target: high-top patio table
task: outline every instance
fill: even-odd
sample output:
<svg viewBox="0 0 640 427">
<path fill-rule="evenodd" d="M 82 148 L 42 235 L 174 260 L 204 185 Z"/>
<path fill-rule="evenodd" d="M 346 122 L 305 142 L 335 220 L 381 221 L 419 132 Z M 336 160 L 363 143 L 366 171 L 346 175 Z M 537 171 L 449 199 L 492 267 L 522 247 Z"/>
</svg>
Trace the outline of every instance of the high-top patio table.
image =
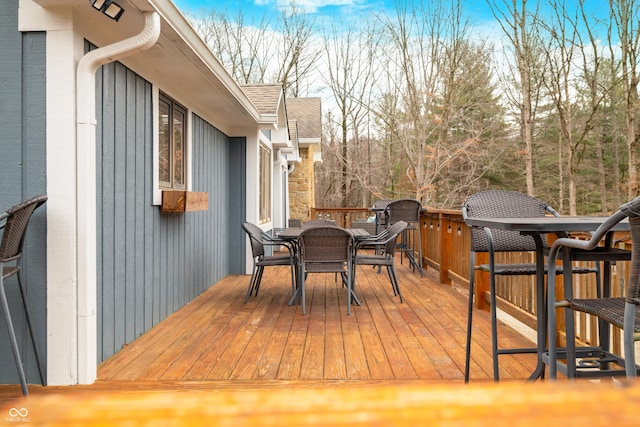
<svg viewBox="0 0 640 427">
<path fill-rule="evenodd" d="M 545 298 L 544 275 L 544 248 L 540 235 L 550 233 L 563 234 L 573 232 L 593 232 L 610 217 L 584 216 L 561 216 L 557 217 L 549 216 L 547 217 L 519 218 L 467 218 L 467 225 L 495 229 L 518 231 L 523 234 L 531 235 L 534 239 L 536 244 L 536 265 L 537 269 L 536 278 L 536 311 L 537 339 L 536 352 L 538 360 L 537 366 L 530 379 L 544 378 L 544 365 L 543 357 L 546 351 L 547 327 L 547 305 L 556 300 L 549 295 L 549 302 Z M 620 259 L 622 251 L 595 251 L 591 253 L 585 252 L 581 260 L 590 261 L 608 261 Z M 629 231 L 629 223 L 626 219 L 612 228 L 605 241 L 605 246 L 610 247 L 612 240 L 612 232 L 617 231 Z M 610 285 L 610 273 L 605 271 L 603 286 L 606 290 Z M 562 257 L 565 261 L 565 268 L 570 268 L 570 256 L 566 254 Z M 549 335 L 556 333 L 549 331 Z"/>
<path fill-rule="evenodd" d="M 297 271 L 298 269 L 296 288 L 296 290 L 289 302 L 289 306 L 293 305 L 301 296 L 301 280 L 303 272 L 301 263 L 300 261 L 301 257 L 299 252 L 300 248 L 298 241 L 300 234 L 304 229 L 303 227 L 289 227 L 277 233 L 276 238 L 288 242 L 294 243 L 295 247 L 298 252 L 297 256 L 298 262 Z M 354 240 L 365 238 L 371 236 L 367 230 L 359 228 L 355 228 L 353 229 L 347 229 L 352 235 Z M 359 300 L 351 288 L 351 296 L 356 304 L 360 305 Z"/>
</svg>

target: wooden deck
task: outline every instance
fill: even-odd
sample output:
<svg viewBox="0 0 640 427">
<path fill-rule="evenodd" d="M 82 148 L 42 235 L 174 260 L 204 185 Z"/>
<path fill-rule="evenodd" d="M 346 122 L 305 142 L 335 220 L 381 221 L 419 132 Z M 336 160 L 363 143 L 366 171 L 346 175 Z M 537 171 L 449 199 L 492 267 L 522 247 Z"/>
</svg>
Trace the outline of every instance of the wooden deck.
<svg viewBox="0 0 640 427">
<path fill-rule="evenodd" d="M 300 387 L 322 387 L 343 384 L 369 386 L 384 384 L 463 383 L 467 297 L 438 282 L 436 272 L 428 270 L 423 278 L 409 269 L 406 262 L 396 267 L 405 302 L 401 303 L 393 294 L 387 275 L 372 269 L 359 267 L 356 291 L 363 305 L 352 307 L 352 315 L 346 315 L 346 292 L 331 274 L 311 274 L 307 280 L 307 315 L 302 317 L 300 306 L 287 306 L 290 295 L 289 273 L 285 267 L 266 268 L 259 296 L 244 304 L 244 297 L 249 276 L 229 276 L 99 366 L 97 382 L 91 386 L 53 387 L 30 386 L 31 395 L 74 391 L 143 390 L 148 391 L 279 388 L 294 383 Z M 489 382 L 492 375 L 490 347 L 490 324 L 487 312 L 477 312 L 474 322 L 473 362 L 471 368 L 472 382 Z M 524 381 L 535 367 L 535 355 L 501 356 L 501 379 Z M 517 332 L 505 326 L 501 330 L 501 345 L 526 346 L 532 344 Z M 17 386 L 0 386 L 0 403 L 21 396 Z"/>
</svg>

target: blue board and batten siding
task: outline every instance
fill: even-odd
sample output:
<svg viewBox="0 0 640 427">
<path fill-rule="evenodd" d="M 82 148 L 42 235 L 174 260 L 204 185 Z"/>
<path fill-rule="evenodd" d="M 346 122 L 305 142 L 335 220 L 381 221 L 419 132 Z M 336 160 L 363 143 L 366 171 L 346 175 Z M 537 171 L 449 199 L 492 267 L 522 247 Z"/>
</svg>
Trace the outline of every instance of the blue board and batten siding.
<svg viewBox="0 0 640 427">
<path fill-rule="evenodd" d="M 110 64 L 97 73 L 98 127 L 97 147 L 98 263 L 98 362 L 111 355 L 228 274 L 244 273 L 244 236 L 239 225 L 245 216 L 244 193 L 245 153 L 244 138 L 229 138 L 198 117 L 193 115 L 193 191 L 206 191 L 209 195 L 209 211 L 162 215 L 159 207 L 152 204 L 152 85 L 120 64 Z M 0 9 L 0 194 L 0 212 L 32 196 L 46 192 L 47 119 L 46 112 L 46 32 L 18 32 L 18 2 L 10 1 Z M 47 203 L 33 215 L 25 241 L 23 270 L 37 341 L 43 360 L 47 359 L 47 306 L 46 221 Z M 39 383 L 39 377 L 14 277 L 6 281 L 6 290 L 29 383 Z M 16 384 L 18 380 L 4 320 L 0 317 L 0 383 Z"/>
<path fill-rule="evenodd" d="M 19 33 L 18 28 L 18 1 L 3 2 L 0 13 L 0 213 L 30 197 L 46 193 L 46 34 L 41 32 Z M 46 204 L 35 212 L 30 222 L 24 246 L 23 272 L 38 345 L 42 358 L 46 361 L 46 321 L 47 317 L 46 274 Z M 38 372 L 22 308 L 15 276 L 6 280 L 5 287 L 15 329 L 28 379 L 31 383 L 39 383 Z M 10 345 L 4 316 L 0 316 L 0 383 L 18 383 L 18 377 Z"/>
<path fill-rule="evenodd" d="M 230 273 L 243 273 L 236 264 L 244 261 L 244 246 L 230 240 L 241 228 L 240 218 L 244 218 L 244 138 L 231 139 L 195 114 L 191 114 L 192 132 L 192 191 L 208 192 L 209 210 L 183 213 L 164 213 L 152 203 L 153 186 L 152 84 L 118 62 L 103 66 L 97 77 L 97 128 L 98 268 L 98 307 L 99 361 L 104 360 Z"/>
</svg>

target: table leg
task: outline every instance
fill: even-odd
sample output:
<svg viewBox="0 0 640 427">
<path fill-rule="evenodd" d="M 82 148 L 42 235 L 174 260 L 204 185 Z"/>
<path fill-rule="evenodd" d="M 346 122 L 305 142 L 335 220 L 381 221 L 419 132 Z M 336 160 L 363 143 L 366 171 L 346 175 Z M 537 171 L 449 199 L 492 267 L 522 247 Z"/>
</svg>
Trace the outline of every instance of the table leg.
<svg viewBox="0 0 640 427">
<path fill-rule="evenodd" d="M 546 349 L 546 327 L 547 319 L 546 312 L 545 285 L 544 258 L 542 238 L 539 234 L 533 235 L 536 245 L 536 282 L 537 314 L 536 318 L 537 330 L 537 363 L 536 368 L 529 378 L 529 380 L 544 378 L 545 368 L 542 357 Z"/>
<path fill-rule="evenodd" d="M 557 366 L 553 361 L 557 360 L 556 329 L 556 318 L 555 313 L 553 315 L 549 315 L 548 326 L 549 348 L 549 378 L 553 380 L 557 378 Z M 548 276 L 547 312 L 551 313 L 555 311 L 555 307 L 556 279 L 555 274 Z M 548 264 L 548 269 L 555 268 L 554 261 L 550 256 L 549 258 Z"/>
</svg>

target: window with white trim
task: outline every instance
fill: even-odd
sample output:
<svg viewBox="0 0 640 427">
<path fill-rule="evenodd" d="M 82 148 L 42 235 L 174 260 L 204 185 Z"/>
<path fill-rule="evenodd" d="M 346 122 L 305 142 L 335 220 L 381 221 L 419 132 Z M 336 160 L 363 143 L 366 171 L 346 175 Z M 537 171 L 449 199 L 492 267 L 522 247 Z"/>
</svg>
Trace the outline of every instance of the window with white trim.
<svg viewBox="0 0 640 427">
<path fill-rule="evenodd" d="M 178 189 L 182 190 L 186 189 L 187 165 L 186 141 L 187 117 L 187 109 L 163 93 L 159 93 L 158 124 L 159 133 L 158 140 L 158 180 L 160 188 L 165 189 Z"/>
<path fill-rule="evenodd" d="M 271 151 L 269 147 L 261 143 L 260 145 L 259 162 L 260 207 L 260 223 L 271 222 L 271 192 L 272 182 Z"/>
</svg>

